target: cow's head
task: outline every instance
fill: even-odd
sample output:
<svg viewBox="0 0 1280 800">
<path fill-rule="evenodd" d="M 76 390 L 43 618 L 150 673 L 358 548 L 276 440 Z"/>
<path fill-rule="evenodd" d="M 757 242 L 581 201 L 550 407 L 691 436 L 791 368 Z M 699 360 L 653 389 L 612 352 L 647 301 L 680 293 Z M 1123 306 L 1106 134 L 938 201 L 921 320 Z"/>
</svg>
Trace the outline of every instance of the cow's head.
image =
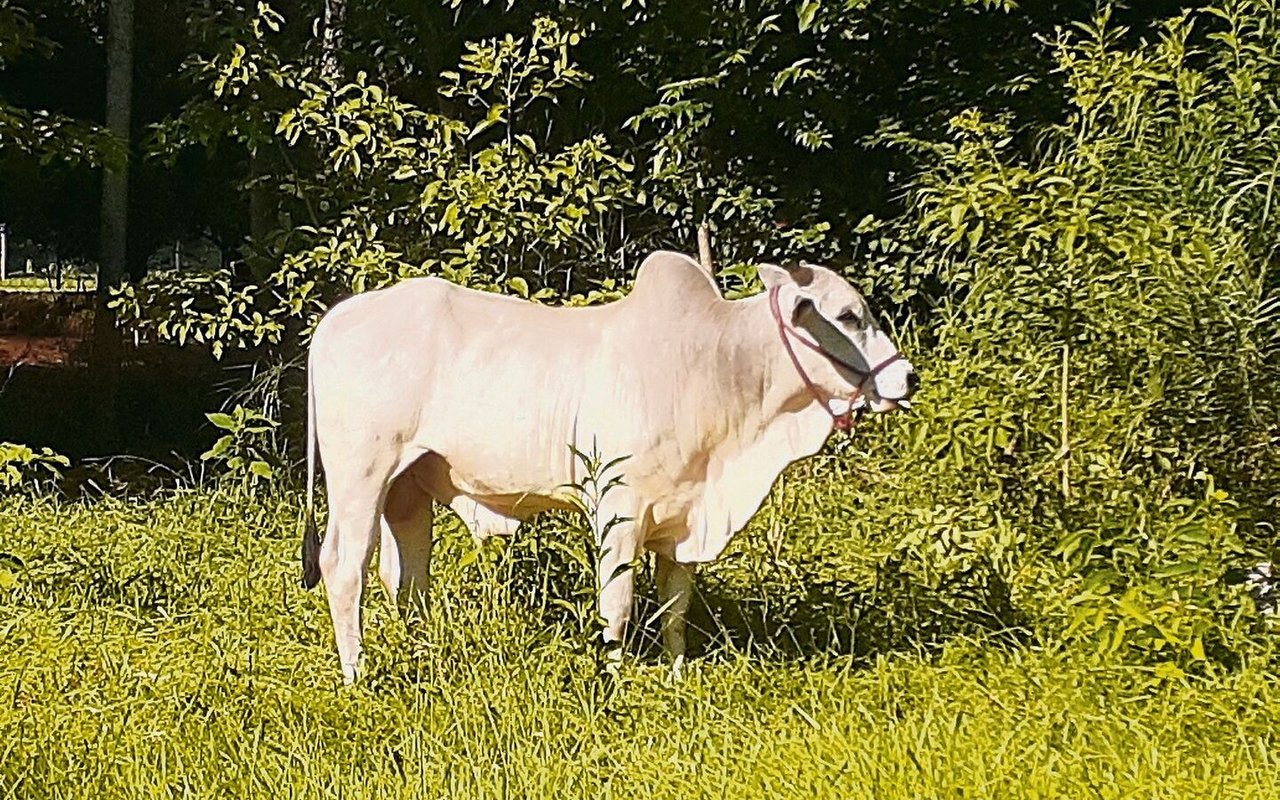
<svg viewBox="0 0 1280 800">
<path fill-rule="evenodd" d="M 827 268 L 802 262 L 799 266 L 784 268 L 772 265 L 760 265 L 758 272 L 768 291 L 776 293 L 776 302 L 782 322 L 821 351 L 808 347 L 793 348 L 808 378 L 832 398 L 862 396 L 872 411 L 886 411 L 906 406 L 920 383 L 910 361 L 899 356 L 896 346 L 881 329 L 863 296 L 843 277 Z"/>
</svg>

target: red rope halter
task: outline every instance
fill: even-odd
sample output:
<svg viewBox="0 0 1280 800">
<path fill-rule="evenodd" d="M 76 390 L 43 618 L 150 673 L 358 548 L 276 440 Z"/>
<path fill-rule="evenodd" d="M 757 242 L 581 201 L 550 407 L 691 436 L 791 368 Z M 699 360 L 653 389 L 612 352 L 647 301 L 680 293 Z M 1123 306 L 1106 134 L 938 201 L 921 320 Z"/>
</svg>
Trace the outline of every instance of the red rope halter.
<svg viewBox="0 0 1280 800">
<path fill-rule="evenodd" d="M 779 287 L 775 286 L 769 290 L 770 309 L 777 325 L 780 337 L 791 362 L 808 390 L 818 403 L 832 418 L 835 429 L 845 431 L 851 430 L 854 424 L 853 418 L 854 404 L 863 394 L 862 388 L 868 380 L 874 379 L 880 372 L 891 364 L 903 358 L 899 351 L 868 370 L 862 369 L 853 365 L 827 350 L 819 344 L 808 339 L 792 328 L 783 320 L 778 301 Z M 791 344 L 791 336 L 807 347 L 860 378 L 849 400 L 849 406 L 843 414 L 836 414 L 803 368 Z"/>
</svg>

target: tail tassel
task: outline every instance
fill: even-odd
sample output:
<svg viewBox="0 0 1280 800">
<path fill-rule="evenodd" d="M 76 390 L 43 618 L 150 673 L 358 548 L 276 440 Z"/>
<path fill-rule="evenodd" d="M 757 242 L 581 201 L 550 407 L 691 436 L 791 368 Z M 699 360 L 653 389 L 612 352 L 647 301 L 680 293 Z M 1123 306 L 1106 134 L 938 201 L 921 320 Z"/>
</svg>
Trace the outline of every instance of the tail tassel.
<svg viewBox="0 0 1280 800">
<path fill-rule="evenodd" d="M 306 589 L 312 589 L 317 585 L 320 579 L 319 556 L 321 543 L 318 534 L 313 514 L 308 514 L 302 541 L 301 556 L 303 574 L 302 579 L 302 586 Z"/>
</svg>

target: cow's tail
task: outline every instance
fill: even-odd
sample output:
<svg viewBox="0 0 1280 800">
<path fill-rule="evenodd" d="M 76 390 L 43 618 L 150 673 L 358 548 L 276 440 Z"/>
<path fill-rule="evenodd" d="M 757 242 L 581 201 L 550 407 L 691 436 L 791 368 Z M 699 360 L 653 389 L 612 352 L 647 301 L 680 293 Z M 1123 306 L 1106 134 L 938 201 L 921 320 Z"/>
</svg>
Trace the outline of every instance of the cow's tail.
<svg viewBox="0 0 1280 800">
<path fill-rule="evenodd" d="M 316 586 L 320 579 L 319 557 L 321 545 L 315 521 L 314 496 L 316 458 L 315 398 L 310 365 L 308 363 L 307 374 L 307 413 L 306 446 L 307 475 L 304 530 L 301 548 L 302 576 L 303 588 L 310 589 Z"/>
</svg>

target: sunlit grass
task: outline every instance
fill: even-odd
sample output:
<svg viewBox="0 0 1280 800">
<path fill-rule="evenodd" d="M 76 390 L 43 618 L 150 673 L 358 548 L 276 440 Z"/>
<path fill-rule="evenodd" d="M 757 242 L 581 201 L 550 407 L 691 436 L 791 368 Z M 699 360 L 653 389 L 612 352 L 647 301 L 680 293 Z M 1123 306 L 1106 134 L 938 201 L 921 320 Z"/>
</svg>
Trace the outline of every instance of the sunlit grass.
<svg viewBox="0 0 1280 800">
<path fill-rule="evenodd" d="M 585 597 L 590 584 L 546 542 L 557 529 L 532 530 L 504 553 L 464 560 L 472 545 L 448 523 L 442 533 L 431 617 L 411 630 L 393 616 L 379 590 L 367 599 L 368 678 L 356 688 L 342 688 L 323 595 L 299 588 L 294 499 L 241 499 L 204 492 L 142 502 L 106 500 L 87 505 L 8 499 L 0 508 L 0 677 L 0 797 L 691 797 L 1274 797 L 1280 795 L 1274 716 L 1276 678 L 1253 665 L 1211 680 L 1159 681 L 1143 669 L 1096 663 L 1073 653 L 958 634 L 925 654 L 873 626 L 852 625 L 838 580 L 858 587 L 868 574 L 855 547 L 794 507 L 794 528 L 770 555 L 767 511 L 729 560 L 706 577 L 706 598 L 729 618 L 700 623 L 709 633 L 683 681 L 673 682 L 651 643 L 639 641 L 616 682 L 601 675 L 577 614 L 552 602 Z M 803 587 L 822 601 L 805 613 Z"/>
<path fill-rule="evenodd" d="M 0 293 L 9 292 L 13 293 L 84 292 L 95 292 L 97 283 L 96 275 L 71 275 L 56 279 L 35 275 L 20 275 L 18 276 L 8 276 L 0 282 Z"/>
</svg>

